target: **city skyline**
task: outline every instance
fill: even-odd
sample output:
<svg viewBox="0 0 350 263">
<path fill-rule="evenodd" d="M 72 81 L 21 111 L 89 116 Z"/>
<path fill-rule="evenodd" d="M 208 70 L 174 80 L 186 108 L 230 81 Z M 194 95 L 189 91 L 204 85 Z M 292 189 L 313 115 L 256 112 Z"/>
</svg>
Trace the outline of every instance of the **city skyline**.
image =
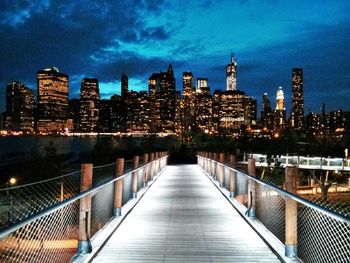
<svg viewBox="0 0 350 263">
<path fill-rule="evenodd" d="M 198 1 L 178 1 L 177 4 L 165 1 L 133 3 L 129 2 L 109 3 L 92 2 L 88 5 L 83 1 L 68 4 L 64 3 L 30 1 L 28 5 L 7 4 L 0 13 L 0 35 L 3 40 L 0 46 L 3 60 L 0 66 L 0 98 L 1 112 L 5 107 L 4 92 L 7 84 L 13 80 L 23 81 L 30 89 L 36 90 L 36 73 L 38 69 L 56 66 L 70 76 L 70 97 L 79 98 L 80 81 L 86 77 L 99 79 L 101 98 L 108 98 L 112 95 L 120 92 L 120 77 L 124 71 L 129 78 L 129 89 L 138 90 L 147 90 L 147 80 L 152 72 L 158 72 L 171 62 L 174 67 L 177 89 L 181 91 L 182 73 L 190 70 L 195 78 L 207 78 L 211 90 L 226 88 L 225 66 L 229 63 L 231 49 L 235 54 L 237 65 L 237 89 L 242 90 L 257 100 L 260 108 L 262 95 L 267 92 L 272 100 L 278 87 L 282 85 L 285 95 L 287 114 L 291 111 L 292 92 L 291 73 L 292 68 L 303 68 L 304 75 L 303 79 L 305 114 L 310 110 L 319 112 L 320 103 L 326 102 L 326 111 L 340 109 L 349 110 L 348 102 L 350 98 L 350 54 L 347 48 L 350 36 L 349 21 L 350 4 L 346 1 L 325 1 L 315 4 L 308 1 L 296 4 L 288 1 L 282 3 L 268 2 L 260 5 L 249 1 L 208 1 L 204 4 Z M 102 12 L 92 12 L 98 8 Z"/>
</svg>

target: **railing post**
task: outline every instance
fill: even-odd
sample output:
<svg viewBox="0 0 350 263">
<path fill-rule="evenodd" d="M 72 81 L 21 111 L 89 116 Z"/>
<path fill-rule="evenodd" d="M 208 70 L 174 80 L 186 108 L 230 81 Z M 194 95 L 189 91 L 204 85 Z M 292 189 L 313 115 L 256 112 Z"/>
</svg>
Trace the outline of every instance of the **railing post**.
<svg viewBox="0 0 350 263">
<path fill-rule="evenodd" d="M 224 183 L 224 167 L 225 157 L 225 153 L 221 152 L 223 153 L 220 153 L 219 157 L 220 161 L 219 168 L 219 183 L 220 187 L 223 187 Z"/>
<path fill-rule="evenodd" d="M 214 165 L 214 154 L 212 151 L 210 154 L 210 176 L 214 177 L 214 172 L 215 174 L 214 170 L 215 166 Z"/>
<path fill-rule="evenodd" d="M 253 180 L 249 179 L 248 184 L 248 217 L 255 217 L 256 206 L 255 201 L 255 183 Z M 255 160 L 254 158 L 249 158 L 248 161 L 248 175 L 253 176 L 251 177 L 256 177 L 256 173 Z"/>
<path fill-rule="evenodd" d="M 295 257 L 297 253 L 297 202 L 290 197 L 286 197 L 285 204 L 285 255 L 288 257 Z M 297 188 L 298 168 L 294 166 L 290 166 L 285 168 L 285 181 L 286 189 L 288 192 L 296 194 Z"/>
<path fill-rule="evenodd" d="M 218 155 L 215 151 L 214 153 L 213 156 L 213 160 L 216 162 L 213 162 L 213 174 L 215 181 L 218 177 L 217 169 L 218 165 L 217 163 L 218 159 Z"/>
<path fill-rule="evenodd" d="M 153 161 L 154 161 L 154 153 L 151 153 L 150 156 L 150 179 L 153 180 L 154 174 L 154 169 L 155 165 Z"/>
<path fill-rule="evenodd" d="M 229 188 L 230 193 L 230 197 L 234 198 L 235 197 L 236 187 L 236 171 L 231 171 L 230 174 L 230 190 Z M 231 167 L 234 169 L 236 169 L 236 156 L 231 154 L 229 159 Z"/>
<path fill-rule="evenodd" d="M 208 153 L 206 152 L 201 153 L 204 155 L 202 155 L 203 161 L 203 170 L 206 172 L 208 172 L 207 161 L 207 159 Z"/>
<path fill-rule="evenodd" d="M 148 182 L 149 169 L 148 160 L 148 153 L 144 153 L 144 158 L 143 156 L 144 162 L 144 166 L 143 175 L 144 173 L 143 180 L 144 180 L 143 185 L 146 186 Z"/>
<path fill-rule="evenodd" d="M 159 169 L 159 152 L 155 152 L 155 175 L 158 173 Z"/>
<path fill-rule="evenodd" d="M 79 254 L 83 254 L 90 253 L 92 249 L 90 241 L 90 234 L 91 212 L 91 195 L 80 198 L 79 222 L 78 251 Z M 91 188 L 92 184 L 93 168 L 93 164 L 89 163 L 81 164 L 81 192 L 85 191 Z"/>
<path fill-rule="evenodd" d="M 138 184 L 138 170 L 137 170 L 132 173 L 132 196 L 133 198 L 137 198 Z M 134 161 L 133 163 L 134 169 L 137 169 L 139 165 L 139 156 L 134 156 Z"/>
<path fill-rule="evenodd" d="M 120 180 L 115 181 L 114 196 L 114 215 L 117 216 L 121 216 L 122 199 L 123 189 L 123 179 L 118 179 Z M 117 161 L 117 165 L 116 170 L 117 168 L 116 175 L 117 177 L 121 176 L 124 172 L 124 158 L 118 158 Z"/>
</svg>

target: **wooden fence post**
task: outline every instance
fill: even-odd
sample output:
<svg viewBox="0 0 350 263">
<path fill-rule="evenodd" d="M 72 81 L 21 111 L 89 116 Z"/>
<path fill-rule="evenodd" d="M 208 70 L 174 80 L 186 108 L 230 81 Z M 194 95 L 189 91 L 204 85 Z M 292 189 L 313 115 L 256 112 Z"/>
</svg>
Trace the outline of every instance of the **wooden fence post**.
<svg viewBox="0 0 350 263">
<path fill-rule="evenodd" d="M 137 198 L 138 184 L 138 175 L 139 171 L 137 170 L 132 173 L 132 196 L 133 198 Z M 139 165 L 139 156 L 134 156 L 133 169 L 137 169 Z"/>
<path fill-rule="evenodd" d="M 290 197 L 286 197 L 285 204 L 285 255 L 288 257 L 295 257 L 297 253 L 297 202 Z M 288 192 L 296 194 L 297 190 L 298 168 L 295 166 L 289 166 L 285 168 L 285 185 Z"/>
<path fill-rule="evenodd" d="M 248 182 L 248 216 L 251 217 L 255 217 L 256 206 L 255 197 L 255 182 L 251 179 L 249 179 Z M 251 177 L 256 177 L 255 159 L 253 158 L 249 158 L 248 161 L 248 175 L 253 176 Z"/>
<path fill-rule="evenodd" d="M 223 187 L 224 185 L 224 171 L 225 153 L 221 152 L 223 153 L 220 153 L 219 158 L 220 163 L 219 166 L 219 183 L 220 187 Z"/>
<path fill-rule="evenodd" d="M 78 245 L 78 253 L 83 254 L 90 253 L 92 249 L 91 247 L 90 236 L 91 214 L 91 195 L 80 198 L 79 222 Z M 89 163 L 85 163 L 81 165 L 81 192 L 91 189 L 92 184 L 93 168 L 93 164 Z"/>
<path fill-rule="evenodd" d="M 230 197 L 234 198 L 235 197 L 236 189 L 236 171 L 231 171 L 230 174 Z M 229 161 L 232 168 L 236 169 L 236 156 L 232 154 L 231 153 Z"/>
<path fill-rule="evenodd" d="M 213 160 L 216 162 L 213 162 L 213 173 L 214 179 L 217 179 L 218 177 L 217 169 L 218 165 L 217 164 L 218 159 L 218 155 L 215 151 L 213 155 Z"/>
<path fill-rule="evenodd" d="M 124 179 L 120 179 L 116 181 L 115 180 L 114 199 L 114 215 L 117 216 L 121 216 L 122 199 L 123 191 L 123 183 Z M 116 171 L 116 175 L 117 177 L 121 176 L 124 172 L 124 158 L 118 158 L 117 161 Z"/>
<path fill-rule="evenodd" d="M 154 174 L 154 169 L 155 165 L 153 161 L 154 161 L 154 153 L 151 153 L 150 156 L 150 179 L 153 180 Z"/>
<path fill-rule="evenodd" d="M 143 156 L 144 162 L 143 178 L 144 181 L 143 182 L 144 187 L 145 186 L 147 186 L 149 173 L 149 164 L 148 166 L 149 159 L 148 161 L 149 156 L 148 153 L 144 153 L 144 158 Z"/>
</svg>

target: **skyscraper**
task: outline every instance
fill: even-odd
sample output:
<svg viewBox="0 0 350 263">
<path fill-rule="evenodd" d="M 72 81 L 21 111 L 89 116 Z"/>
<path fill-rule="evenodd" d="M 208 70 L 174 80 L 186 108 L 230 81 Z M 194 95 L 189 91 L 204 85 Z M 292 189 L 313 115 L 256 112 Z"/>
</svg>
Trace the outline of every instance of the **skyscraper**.
<svg viewBox="0 0 350 263">
<path fill-rule="evenodd" d="M 171 133 L 175 132 L 175 112 L 176 100 L 175 95 L 176 91 L 174 73 L 173 69 L 171 64 L 169 64 L 168 70 L 165 72 L 156 73 L 152 74 L 148 81 L 149 87 L 149 93 L 150 103 L 152 110 L 151 116 L 153 128 L 151 126 L 151 131 Z"/>
<path fill-rule="evenodd" d="M 283 130 L 285 127 L 286 122 L 286 118 L 284 102 L 284 93 L 282 87 L 279 87 L 277 92 L 276 101 L 275 121 L 275 129 L 278 130 Z"/>
<path fill-rule="evenodd" d="M 237 89 L 236 72 L 237 64 L 233 54 L 231 51 L 231 62 L 226 67 L 226 90 L 228 91 Z"/>
<path fill-rule="evenodd" d="M 210 87 L 208 85 L 208 79 L 206 78 L 197 78 L 197 81 L 196 94 L 201 94 L 210 95 Z"/>
<path fill-rule="evenodd" d="M 193 82 L 193 76 L 191 72 L 183 72 L 183 97 L 187 97 L 190 98 L 194 97 Z"/>
<path fill-rule="evenodd" d="M 16 81 L 12 81 L 7 85 L 6 92 L 6 125 L 5 125 L 7 129 L 19 131 L 27 131 L 32 132 L 34 129 L 34 110 L 35 104 L 33 91 L 26 87 L 23 82 Z"/>
<path fill-rule="evenodd" d="M 273 117 L 273 113 L 268 95 L 269 94 L 265 93 L 264 92 L 262 100 L 263 98 L 261 117 L 261 121 L 264 128 L 272 129 L 274 125 Z"/>
<path fill-rule="evenodd" d="M 99 84 L 97 79 L 93 78 L 84 78 L 81 83 L 80 98 L 80 107 L 79 111 L 80 117 L 80 123 L 79 127 L 81 132 L 94 132 L 98 131 L 99 115 L 99 102 L 100 98 L 99 89 Z"/>
<path fill-rule="evenodd" d="M 126 99 L 128 92 L 128 77 L 124 72 L 121 77 L 121 94 L 122 98 Z"/>
<path fill-rule="evenodd" d="M 246 95 L 243 91 L 235 90 L 231 90 L 229 91 L 225 91 L 220 94 L 220 99 L 219 122 L 219 132 L 226 136 L 239 136 L 241 132 L 241 128 L 245 123 L 245 99 Z"/>
<path fill-rule="evenodd" d="M 37 75 L 38 93 L 37 118 L 37 130 L 40 132 L 55 132 L 62 131 L 66 126 L 68 103 L 68 75 L 59 72 L 58 68 L 52 67 L 54 68 L 49 68 L 38 71 Z"/>
<path fill-rule="evenodd" d="M 292 73 L 292 86 L 293 92 L 292 105 L 291 126 L 293 128 L 298 129 L 302 129 L 304 126 L 304 108 L 303 87 L 303 72 L 302 68 L 293 68 Z"/>
</svg>

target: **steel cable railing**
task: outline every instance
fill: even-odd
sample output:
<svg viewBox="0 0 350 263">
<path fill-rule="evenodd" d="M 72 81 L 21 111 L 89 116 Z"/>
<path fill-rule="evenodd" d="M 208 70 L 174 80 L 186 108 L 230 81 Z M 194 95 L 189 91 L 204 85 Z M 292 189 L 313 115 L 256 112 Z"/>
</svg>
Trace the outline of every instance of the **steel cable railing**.
<svg viewBox="0 0 350 263">
<path fill-rule="evenodd" d="M 163 169 L 166 164 L 167 157 L 164 153 L 159 159 L 146 163 L 138 168 L 125 173 L 117 177 L 115 176 L 117 170 L 116 163 L 96 167 L 92 169 L 92 175 L 91 188 L 80 193 L 80 179 L 76 187 L 71 186 L 73 190 L 79 189 L 78 193 L 73 192 L 65 195 L 63 199 L 58 198 L 57 202 L 51 200 L 51 194 L 42 195 L 50 199 L 50 201 L 43 202 L 43 208 L 38 210 L 31 210 L 31 213 L 23 217 L 12 224 L 8 224 L 0 228 L 0 262 L 69 262 L 73 256 L 79 253 L 87 252 L 81 242 L 88 242 L 92 238 L 111 220 L 115 217 L 115 195 L 117 191 L 114 184 L 118 181 L 128 182 L 123 184 L 123 205 L 132 198 L 131 189 L 131 179 L 132 172 L 152 172 L 151 166 L 155 166 L 156 162 Z M 66 176 L 49 180 L 39 182 L 42 191 L 54 192 L 56 194 L 61 192 L 52 187 L 48 188 L 44 188 L 47 183 L 64 178 Z M 40 187 L 32 184 L 25 186 L 32 190 L 34 186 L 39 192 Z M 153 170 L 154 174 L 148 177 L 149 180 L 160 171 Z M 86 178 L 83 171 L 76 174 L 80 176 Z M 23 192 L 25 187 L 15 187 Z M 83 212 L 82 205 L 83 204 L 87 210 Z M 30 205 L 23 205 L 23 207 L 30 207 Z M 124 163 L 131 163 L 131 161 L 127 161 Z M 95 173 L 97 178 L 94 180 Z"/>
<path fill-rule="evenodd" d="M 281 163 L 282 166 L 290 165 L 291 164 L 296 165 L 304 169 L 316 169 L 333 170 L 337 170 L 350 171 L 350 159 L 335 158 L 331 158 L 303 156 L 276 155 L 271 157 Z M 255 159 L 257 163 L 257 166 L 268 166 L 268 156 L 265 154 L 259 154 L 254 153 L 250 154 L 246 154 L 243 159 L 246 160 L 250 157 Z"/>
<path fill-rule="evenodd" d="M 286 215 L 286 210 L 287 200 L 293 200 L 296 204 L 296 208 L 295 219 L 297 222 L 295 231 L 297 239 L 295 243 L 296 249 L 296 256 L 304 262 L 350 262 L 350 220 L 348 210 L 342 206 L 338 206 L 336 210 L 333 210 L 333 205 L 325 205 L 307 200 L 293 193 L 285 191 L 282 186 L 277 186 L 274 181 L 266 182 L 237 170 L 224 164 L 212 159 L 213 154 L 203 153 L 198 154 L 198 164 L 203 170 L 214 178 L 219 179 L 223 171 L 224 182 L 223 187 L 232 192 L 230 180 L 234 181 L 234 190 L 233 198 L 247 208 L 250 208 L 249 203 L 249 191 L 254 190 L 253 197 L 254 200 L 255 218 L 261 222 L 266 228 L 284 244 L 292 230 L 287 228 L 286 220 L 290 220 L 294 216 Z M 290 245 L 286 243 L 285 247 L 287 256 L 291 256 Z M 249 188 L 250 183 L 255 182 L 255 188 Z"/>
<path fill-rule="evenodd" d="M 80 171 L 79 171 L 34 183 L 2 189 L 0 189 L 0 204 L 1 208 L 0 219 L 0 228 L 21 220 L 40 211 L 41 211 L 48 207 L 67 199 L 80 192 Z"/>
</svg>

